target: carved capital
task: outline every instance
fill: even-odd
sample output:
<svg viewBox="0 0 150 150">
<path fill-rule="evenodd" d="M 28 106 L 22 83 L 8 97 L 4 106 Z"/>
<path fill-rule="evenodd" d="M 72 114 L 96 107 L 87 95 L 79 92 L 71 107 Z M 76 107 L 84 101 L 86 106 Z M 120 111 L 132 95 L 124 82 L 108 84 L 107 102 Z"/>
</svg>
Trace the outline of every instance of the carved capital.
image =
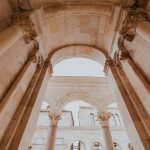
<svg viewBox="0 0 150 150">
<path fill-rule="evenodd" d="M 104 72 L 107 77 L 109 71 L 109 67 L 113 65 L 113 63 L 111 59 L 112 58 L 107 57 L 109 58 L 106 58 L 106 62 L 105 63 L 103 72 Z"/>
<path fill-rule="evenodd" d="M 109 118 L 111 117 L 111 113 L 105 112 L 100 112 L 98 115 L 98 119 L 100 122 L 103 128 L 104 127 L 109 127 Z"/>
<path fill-rule="evenodd" d="M 122 68 L 122 66 L 121 61 L 127 59 L 129 56 L 129 54 L 127 50 L 122 50 L 124 49 L 120 50 L 119 50 L 115 52 L 114 57 L 114 64 L 119 67 Z"/>
<path fill-rule="evenodd" d="M 35 52 L 36 51 L 32 52 L 29 54 L 29 55 L 28 59 L 34 63 L 36 63 L 38 68 L 42 68 L 41 67 L 43 63 L 43 58 L 41 54 L 37 51 Z"/>
<path fill-rule="evenodd" d="M 137 8 L 129 7 L 131 8 L 127 8 L 127 14 L 122 24 L 122 27 L 120 31 L 120 35 L 123 37 L 123 41 L 124 39 L 131 42 L 131 40 L 132 42 L 134 38 L 136 33 L 136 28 L 140 22 L 145 21 L 147 17 L 147 14 L 142 10 Z"/>
<path fill-rule="evenodd" d="M 28 43 L 32 40 L 36 40 L 35 39 L 37 36 L 37 34 L 34 28 L 34 23 L 33 25 L 30 15 L 31 17 L 32 11 L 27 11 L 25 12 L 16 12 L 12 17 L 12 24 L 17 25 L 20 27 L 21 27 L 22 30 L 24 35 L 24 40 L 25 38 L 26 43 Z"/>
<path fill-rule="evenodd" d="M 52 126 L 56 126 L 58 122 L 61 118 L 61 115 L 56 113 L 49 112 L 49 117 L 51 121 L 51 124 Z"/>
</svg>

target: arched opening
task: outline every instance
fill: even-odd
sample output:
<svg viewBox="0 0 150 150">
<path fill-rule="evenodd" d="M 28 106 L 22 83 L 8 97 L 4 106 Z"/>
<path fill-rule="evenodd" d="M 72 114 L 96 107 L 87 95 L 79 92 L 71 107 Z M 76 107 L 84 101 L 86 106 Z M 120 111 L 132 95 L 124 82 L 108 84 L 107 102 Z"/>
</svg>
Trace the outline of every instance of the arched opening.
<svg viewBox="0 0 150 150">
<path fill-rule="evenodd" d="M 79 140 L 80 141 L 77 140 L 73 142 L 70 147 L 70 150 L 86 150 L 86 146 L 85 146 L 84 142 L 83 142 Z"/>
<path fill-rule="evenodd" d="M 78 45 L 73 44 L 75 45 L 70 45 L 62 47 L 59 48 L 52 51 L 52 55 L 50 52 L 50 57 L 52 65 L 54 66 L 58 63 L 66 59 L 73 58 L 85 58 L 95 61 L 99 63 L 103 66 L 104 66 L 106 59 L 106 55 L 108 54 L 104 53 L 101 49 L 98 49 L 89 45 L 85 45 L 79 44 L 80 45 L 76 44 Z"/>
<path fill-rule="evenodd" d="M 92 150 L 104 150 L 104 148 L 101 142 L 97 141 L 93 142 L 92 146 Z"/>
<path fill-rule="evenodd" d="M 116 142 L 113 142 L 114 150 L 122 150 L 121 146 Z"/>
</svg>

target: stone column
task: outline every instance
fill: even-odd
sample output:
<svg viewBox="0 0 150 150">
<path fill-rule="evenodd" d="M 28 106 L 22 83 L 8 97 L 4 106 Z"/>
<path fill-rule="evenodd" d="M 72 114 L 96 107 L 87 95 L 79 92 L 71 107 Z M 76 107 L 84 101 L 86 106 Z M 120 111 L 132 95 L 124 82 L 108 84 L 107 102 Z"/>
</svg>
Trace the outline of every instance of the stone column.
<svg viewBox="0 0 150 150">
<path fill-rule="evenodd" d="M 114 150 L 113 145 L 112 137 L 111 134 L 109 126 L 109 119 L 111 115 L 110 113 L 106 112 L 102 112 L 98 114 L 98 118 L 101 124 L 104 138 L 105 144 L 105 149 L 108 150 Z"/>
<path fill-rule="evenodd" d="M 20 28 L 14 25 L 11 26 L 3 31 L 1 32 L 0 33 L 0 56 L 7 51 L 9 47 L 10 48 L 17 40 L 23 36 L 23 33 Z"/>
<path fill-rule="evenodd" d="M 124 65 L 123 67 L 122 64 L 118 58 L 117 61 L 113 62 L 112 61 L 110 58 L 108 58 L 106 64 L 106 69 L 104 70 L 107 76 L 109 69 L 111 73 L 110 72 L 109 76 L 111 79 L 111 84 L 113 85 L 114 89 L 114 93 L 116 97 L 117 103 L 120 109 L 121 114 L 122 114 L 126 129 L 128 133 L 129 137 L 134 149 L 148 150 L 150 146 L 150 140 L 146 127 L 146 123 L 148 122 L 142 122 L 144 121 L 141 116 L 143 116 L 143 118 L 147 118 L 147 115 L 144 110 L 142 104 L 141 105 L 140 103 L 139 96 L 138 98 L 137 94 L 133 88 L 123 69 Z M 138 107 L 135 106 L 139 103 Z M 147 121 L 149 121 L 148 118 Z M 132 134 L 131 132 L 132 130 Z M 133 135 L 134 133 L 134 137 Z"/>
<path fill-rule="evenodd" d="M 57 126 L 57 124 L 60 119 L 60 114 L 55 113 L 51 113 L 50 111 L 49 116 L 49 117 L 51 121 L 51 125 L 49 129 L 49 131 L 47 143 L 47 150 L 54 150 L 56 138 Z"/>
</svg>

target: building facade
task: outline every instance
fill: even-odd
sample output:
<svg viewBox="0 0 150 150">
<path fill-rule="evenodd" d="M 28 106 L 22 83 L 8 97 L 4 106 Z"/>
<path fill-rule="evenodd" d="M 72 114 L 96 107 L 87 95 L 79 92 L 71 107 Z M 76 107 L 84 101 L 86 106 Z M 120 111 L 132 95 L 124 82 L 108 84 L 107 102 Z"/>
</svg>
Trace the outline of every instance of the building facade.
<svg viewBox="0 0 150 150">
<path fill-rule="evenodd" d="M 55 150 L 79 150 L 77 149 L 84 150 L 105 150 L 105 144 L 101 127 L 101 123 L 98 121 L 97 116 L 97 110 L 91 107 L 84 106 L 80 107 L 78 114 L 79 124 L 80 125 L 75 126 L 72 111 L 67 111 L 63 110 L 61 114 L 61 120 L 59 120 L 55 144 Z M 114 147 L 115 150 L 129 150 L 129 144 L 130 142 L 124 127 L 122 119 L 118 109 L 116 106 L 113 106 L 108 108 L 108 112 L 110 112 L 111 116 L 109 121 Z M 41 111 L 37 122 L 37 126 L 31 143 L 32 150 L 44 150 L 47 143 L 47 134 L 51 125 L 51 123 L 48 116 L 49 112 L 49 109 L 41 109 Z"/>
</svg>

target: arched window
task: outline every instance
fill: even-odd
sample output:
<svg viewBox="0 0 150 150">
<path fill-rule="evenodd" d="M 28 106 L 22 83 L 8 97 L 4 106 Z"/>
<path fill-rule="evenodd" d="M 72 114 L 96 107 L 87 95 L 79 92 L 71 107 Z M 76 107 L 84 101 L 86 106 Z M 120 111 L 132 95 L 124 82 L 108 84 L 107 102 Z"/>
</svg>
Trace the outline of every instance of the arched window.
<svg viewBox="0 0 150 150">
<path fill-rule="evenodd" d="M 95 126 L 95 122 L 94 115 L 93 113 L 90 113 L 90 120 L 91 126 Z"/>
<path fill-rule="evenodd" d="M 116 125 L 119 126 L 121 125 L 121 121 L 119 115 L 116 113 L 115 115 Z"/>
<path fill-rule="evenodd" d="M 113 141 L 114 150 L 122 150 L 121 147 L 118 143 L 114 142 Z"/>
<path fill-rule="evenodd" d="M 117 113 L 115 114 L 111 114 L 110 123 L 111 126 L 121 126 L 121 122 L 118 114 Z"/>
<path fill-rule="evenodd" d="M 103 150 L 103 147 L 101 143 L 99 142 L 94 142 L 92 146 L 92 150 Z"/>
<path fill-rule="evenodd" d="M 130 142 L 128 145 L 128 150 L 134 150 Z"/>
</svg>

